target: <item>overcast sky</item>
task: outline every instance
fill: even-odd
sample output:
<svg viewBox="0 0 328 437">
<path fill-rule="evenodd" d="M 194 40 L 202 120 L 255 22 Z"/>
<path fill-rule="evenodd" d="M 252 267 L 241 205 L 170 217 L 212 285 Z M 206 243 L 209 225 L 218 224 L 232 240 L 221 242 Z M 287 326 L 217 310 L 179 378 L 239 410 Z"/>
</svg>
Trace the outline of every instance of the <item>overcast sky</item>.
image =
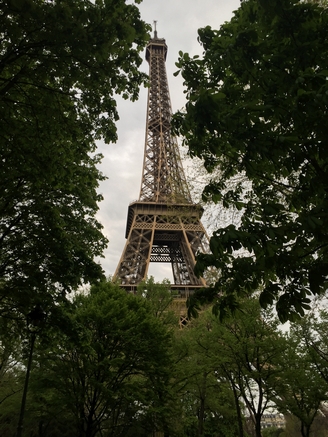
<svg viewBox="0 0 328 437">
<path fill-rule="evenodd" d="M 142 174 L 147 102 L 147 90 L 141 89 L 139 101 L 133 103 L 129 101 L 120 101 L 118 107 L 120 119 L 117 125 L 118 129 L 118 143 L 106 145 L 99 142 L 99 150 L 104 156 L 101 169 L 108 179 L 100 185 L 100 191 L 104 198 L 100 205 L 98 219 L 104 227 L 104 233 L 110 241 L 105 252 L 105 258 L 100 261 L 107 275 L 113 275 L 121 256 L 126 241 L 125 236 L 126 217 L 129 203 L 138 199 Z M 197 40 L 197 29 L 209 25 L 217 30 L 223 22 L 231 20 L 233 13 L 240 5 L 240 0 L 144 0 L 139 6 L 142 19 L 151 24 L 157 19 L 157 30 L 159 38 L 165 38 L 168 49 L 166 64 L 173 113 L 185 105 L 182 81 L 180 76 L 174 78 L 173 74 L 177 69 L 175 65 L 180 50 L 193 55 L 202 53 L 202 49 Z M 156 280 L 160 281 L 165 278 L 172 279 L 170 265 L 151 265 L 148 274 L 154 276 Z M 148 64 L 145 60 L 140 68 L 148 73 Z"/>
</svg>

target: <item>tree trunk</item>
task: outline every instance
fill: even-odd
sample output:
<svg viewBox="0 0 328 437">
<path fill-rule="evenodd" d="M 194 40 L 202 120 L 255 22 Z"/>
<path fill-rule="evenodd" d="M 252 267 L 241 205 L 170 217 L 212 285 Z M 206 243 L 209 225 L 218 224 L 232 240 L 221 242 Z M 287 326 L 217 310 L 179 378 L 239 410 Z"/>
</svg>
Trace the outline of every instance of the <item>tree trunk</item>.
<svg viewBox="0 0 328 437">
<path fill-rule="evenodd" d="M 198 437 L 202 437 L 204 432 L 204 424 L 205 406 L 205 399 L 202 397 L 201 396 L 200 403 L 198 417 L 198 431 L 197 435 Z"/>
<path fill-rule="evenodd" d="M 240 437 L 244 437 L 243 423 L 242 418 L 241 410 L 239 402 L 238 396 L 235 385 L 234 386 L 233 381 L 230 381 L 232 387 L 235 405 L 236 409 L 238 425 L 238 436 Z"/>
<path fill-rule="evenodd" d="M 261 428 L 261 415 L 257 414 L 255 416 L 255 431 L 256 437 L 262 437 Z"/>
</svg>

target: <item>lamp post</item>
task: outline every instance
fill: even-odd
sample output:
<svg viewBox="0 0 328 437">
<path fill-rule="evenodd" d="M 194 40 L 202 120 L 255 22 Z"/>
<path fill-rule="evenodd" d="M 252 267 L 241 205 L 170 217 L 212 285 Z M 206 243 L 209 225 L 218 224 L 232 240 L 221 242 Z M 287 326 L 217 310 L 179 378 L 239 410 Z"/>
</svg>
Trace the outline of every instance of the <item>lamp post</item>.
<svg viewBox="0 0 328 437">
<path fill-rule="evenodd" d="M 30 343 L 30 347 L 27 365 L 24 385 L 21 404 L 19 419 L 17 429 L 16 437 L 22 437 L 23 424 L 25 409 L 27 393 L 32 361 L 34 347 L 36 336 L 44 319 L 45 315 L 40 304 L 38 304 L 27 316 L 27 326 L 28 330 L 31 334 Z"/>
</svg>

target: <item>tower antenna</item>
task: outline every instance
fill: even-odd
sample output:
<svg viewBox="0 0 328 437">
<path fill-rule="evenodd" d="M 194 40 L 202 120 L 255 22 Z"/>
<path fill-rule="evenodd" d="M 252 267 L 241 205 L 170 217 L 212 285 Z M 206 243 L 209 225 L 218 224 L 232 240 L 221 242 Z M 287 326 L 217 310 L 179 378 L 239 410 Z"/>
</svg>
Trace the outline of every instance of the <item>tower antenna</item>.
<svg viewBox="0 0 328 437">
<path fill-rule="evenodd" d="M 157 20 L 155 20 L 153 21 L 154 25 L 154 38 L 157 39 Z"/>
</svg>

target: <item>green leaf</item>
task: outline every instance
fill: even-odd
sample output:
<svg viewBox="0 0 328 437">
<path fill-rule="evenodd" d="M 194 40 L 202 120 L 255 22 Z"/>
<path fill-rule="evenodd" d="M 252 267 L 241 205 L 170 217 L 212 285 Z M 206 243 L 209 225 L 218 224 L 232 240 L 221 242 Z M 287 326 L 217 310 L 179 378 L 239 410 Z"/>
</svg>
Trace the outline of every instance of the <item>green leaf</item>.
<svg viewBox="0 0 328 437">
<path fill-rule="evenodd" d="M 213 208 L 216 226 L 214 233 L 221 240 L 212 242 L 213 258 L 206 259 L 205 266 L 220 265 L 222 275 L 220 281 L 224 298 L 234 284 L 236 293 L 259 293 L 258 285 L 270 282 L 282 285 L 278 293 L 263 290 L 260 300 L 264 306 L 276 303 L 281 320 L 296 319 L 298 314 L 304 315 L 303 291 L 308 288 L 312 294 L 320 294 L 327 284 L 323 274 L 315 275 L 328 263 L 327 239 L 328 165 L 326 121 L 327 63 L 323 55 L 328 49 L 328 40 L 324 37 L 328 24 L 327 10 L 319 4 L 288 0 L 281 2 L 243 1 L 232 19 L 215 31 L 208 26 L 199 30 L 199 41 L 203 47 L 203 56 L 195 60 L 185 53 L 180 66 L 188 100 L 185 110 L 175 125 L 189 149 L 190 156 L 202 159 L 212 179 L 203 192 L 203 200 L 216 202 L 226 210 L 227 216 L 222 225 L 220 210 Z M 243 276 L 229 265 L 234 256 L 246 260 L 250 253 L 255 257 L 252 278 L 242 287 Z"/>
</svg>

